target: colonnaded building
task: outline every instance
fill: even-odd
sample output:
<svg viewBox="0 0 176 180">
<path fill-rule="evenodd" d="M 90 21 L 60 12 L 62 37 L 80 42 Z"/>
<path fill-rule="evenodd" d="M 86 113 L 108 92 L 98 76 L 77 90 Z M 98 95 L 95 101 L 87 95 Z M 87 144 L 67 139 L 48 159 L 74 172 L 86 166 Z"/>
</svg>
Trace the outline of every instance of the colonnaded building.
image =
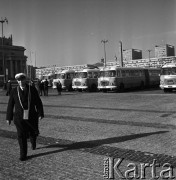
<svg viewBox="0 0 176 180">
<path fill-rule="evenodd" d="M 6 81 L 10 79 L 14 79 L 15 75 L 16 74 L 21 72 L 26 73 L 26 68 L 27 56 L 24 55 L 25 50 L 26 50 L 24 47 L 20 46 L 13 45 L 12 35 L 8 38 L 3 37 L 3 38 L 4 39 L 0 38 L 0 77 L 2 82 L 4 79 L 4 73 L 5 75 L 5 79 Z M 3 39 L 3 43 L 2 41 Z"/>
</svg>

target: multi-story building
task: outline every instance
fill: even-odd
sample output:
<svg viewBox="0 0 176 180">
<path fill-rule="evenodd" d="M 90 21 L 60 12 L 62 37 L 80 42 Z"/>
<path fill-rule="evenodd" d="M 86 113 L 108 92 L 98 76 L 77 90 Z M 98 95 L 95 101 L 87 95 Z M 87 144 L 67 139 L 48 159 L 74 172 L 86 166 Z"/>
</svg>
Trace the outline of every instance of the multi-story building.
<svg viewBox="0 0 176 180">
<path fill-rule="evenodd" d="M 0 72 L 1 78 L 5 73 L 5 80 L 12 79 L 14 79 L 15 75 L 16 74 L 22 72 L 26 73 L 26 66 L 27 56 L 24 55 L 25 48 L 21 46 L 17 46 L 13 45 L 12 36 L 12 35 L 8 38 L 3 37 L 3 46 L 2 43 L 2 38 L 0 38 Z"/>
<path fill-rule="evenodd" d="M 34 80 L 36 77 L 36 70 L 37 68 L 31 65 L 27 65 L 26 70 L 27 77 L 32 80 Z"/>
<path fill-rule="evenodd" d="M 131 60 L 142 59 L 142 50 L 134 49 L 126 49 L 128 50 L 123 50 L 123 60 L 127 61 Z"/>
<path fill-rule="evenodd" d="M 158 58 L 162 57 L 175 56 L 175 50 L 174 46 L 167 44 L 163 45 L 156 45 L 155 48 L 155 57 Z"/>
</svg>

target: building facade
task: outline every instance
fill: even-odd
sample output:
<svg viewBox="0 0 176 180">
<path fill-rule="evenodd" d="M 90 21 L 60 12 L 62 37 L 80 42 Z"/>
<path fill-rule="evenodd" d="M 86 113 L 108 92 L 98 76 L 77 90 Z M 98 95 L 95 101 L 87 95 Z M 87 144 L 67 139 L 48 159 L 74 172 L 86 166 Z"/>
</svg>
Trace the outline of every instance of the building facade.
<svg viewBox="0 0 176 180">
<path fill-rule="evenodd" d="M 174 46 L 167 44 L 163 45 L 156 45 L 155 48 L 155 57 L 158 58 L 171 56 L 175 56 L 175 50 Z"/>
<path fill-rule="evenodd" d="M 142 59 L 142 50 L 134 49 L 126 49 L 128 50 L 123 50 L 123 60 L 127 61 L 131 60 Z"/>
<path fill-rule="evenodd" d="M 17 46 L 13 45 L 12 36 L 8 38 L 3 37 L 3 46 L 2 43 L 2 38 L 0 38 L 0 74 L 2 77 L 5 73 L 5 79 L 6 81 L 15 78 L 15 74 L 19 73 L 21 72 L 26 73 L 26 66 L 27 56 L 24 55 L 25 50 L 26 50 L 25 48 L 21 46 Z"/>
</svg>

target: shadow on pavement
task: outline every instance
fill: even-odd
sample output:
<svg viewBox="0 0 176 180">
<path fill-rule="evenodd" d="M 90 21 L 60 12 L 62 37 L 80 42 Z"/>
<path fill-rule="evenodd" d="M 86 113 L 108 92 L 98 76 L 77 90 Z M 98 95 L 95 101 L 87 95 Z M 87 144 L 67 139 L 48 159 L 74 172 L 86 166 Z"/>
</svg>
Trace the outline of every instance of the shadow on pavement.
<svg viewBox="0 0 176 180">
<path fill-rule="evenodd" d="M 118 143 L 127 141 L 144 137 L 152 135 L 166 133 L 170 131 L 158 131 L 156 132 L 146 133 L 134 134 L 125 136 L 115 137 L 108 138 L 104 139 L 92 140 L 90 141 L 74 142 L 70 144 L 65 145 L 59 144 L 53 144 L 43 147 L 44 148 L 60 148 L 57 150 L 51 151 L 43 153 L 41 153 L 29 156 L 30 159 L 33 158 L 47 155 L 52 154 L 69 150 L 77 150 L 82 149 L 86 150 L 94 148 L 100 146 L 108 144 Z"/>
</svg>

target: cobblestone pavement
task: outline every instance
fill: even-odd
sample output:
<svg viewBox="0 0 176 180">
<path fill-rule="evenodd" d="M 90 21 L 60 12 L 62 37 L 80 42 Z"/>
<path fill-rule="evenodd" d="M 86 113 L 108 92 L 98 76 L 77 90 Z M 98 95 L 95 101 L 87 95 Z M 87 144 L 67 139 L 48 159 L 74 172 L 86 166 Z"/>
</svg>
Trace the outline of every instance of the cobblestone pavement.
<svg viewBox="0 0 176 180">
<path fill-rule="evenodd" d="M 134 166 L 139 177 L 134 179 L 141 179 L 142 175 L 144 171 L 141 170 L 143 165 L 148 163 L 150 166 L 145 169 L 145 179 L 152 179 L 155 169 L 159 179 L 164 179 L 161 177 L 174 177 L 166 179 L 175 179 L 176 173 L 176 118 L 175 110 L 176 106 L 175 94 L 159 94 L 153 93 L 144 95 L 140 93 L 122 93 L 118 94 L 108 93 L 104 94 L 100 93 L 85 93 L 65 92 L 60 97 L 55 95 L 54 92 L 50 92 L 49 97 L 42 97 L 46 116 L 40 123 L 40 135 L 37 141 L 37 148 L 34 152 L 30 148 L 30 143 L 28 143 L 28 160 L 24 162 L 18 161 L 19 149 L 16 137 L 16 130 L 13 124 L 9 127 L 5 122 L 5 115 L 8 97 L 3 96 L 3 90 L 0 94 L 0 139 L 1 143 L 0 150 L 0 156 L 1 160 L 0 167 L 0 179 L 18 180 L 19 179 L 42 180 L 73 180 L 71 179 L 80 180 L 104 180 L 105 171 L 105 161 L 117 163 L 120 157 L 122 160 L 117 169 L 110 167 L 110 175 L 114 175 L 114 179 L 124 179 L 119 177 L 128 174 L 127 170 L 133 169 L 130 175 L 134 175 Z M 154 169 L 152 165 L 156 162 L 161 166 Z M 173 168 L 168 169 L 168 164 L 172 165 Z M 164 173 L 166 169 L 169 171 Z"/>
</svg>

